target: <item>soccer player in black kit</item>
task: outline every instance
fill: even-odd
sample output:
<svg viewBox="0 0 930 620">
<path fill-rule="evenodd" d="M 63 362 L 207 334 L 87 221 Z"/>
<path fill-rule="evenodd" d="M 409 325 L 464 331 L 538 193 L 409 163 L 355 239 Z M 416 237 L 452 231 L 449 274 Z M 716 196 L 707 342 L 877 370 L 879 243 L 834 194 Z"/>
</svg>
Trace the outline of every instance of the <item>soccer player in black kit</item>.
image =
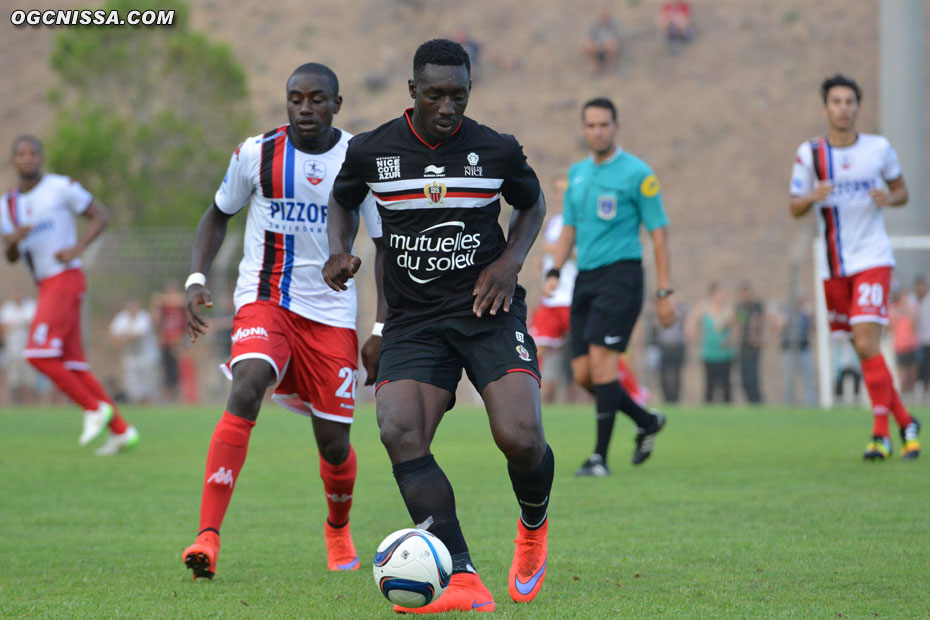
<svg viewBox="0 0 930 620">
<path fill-rule="evenodd" d="M 442 416 L 454 404 L 454 394 L 463 369 L 484 400 L 494 441 L 508 460 L 508 471 L 521 511 L 508 589 L 513 600 L 526 603 L 536 597 L 545 577 L 547 554 L 547 510 L 555 463 L 543 431 L 535 344 L 527 332 L 525 293 L 516 278 L 545 216 L 545 203 L 535 171 L 528 166 L 519 142 L 463 116 L 471 90 L 469 57 L 461 45 L 441 38 L 423 43 L 415 53 L 409 91 L 415 105 L 394 120 L 352 139 L 329 201 L 330 258 L 322 269 L 325 281 L 340 290 L 361 264 L 348 252 L 357 231 L 359 205 L 372 190 L 383 220 L 384 256 L 384 290 L 389 309 L 384 327 L 377 387 L 377 421 L 401 493 L 413 522 L 441 538 L 454 558 L 449 588 L 433 603 L 415 610 L 395 606 L 395 611 L 434 613 L 453 610 L 493 611 L 495 602 L 474 568 L 456 515 L 453 489 L 429 448 Z M 506 239 L 498 223 L 501 195 L 514 209 Z"/>
</svg>

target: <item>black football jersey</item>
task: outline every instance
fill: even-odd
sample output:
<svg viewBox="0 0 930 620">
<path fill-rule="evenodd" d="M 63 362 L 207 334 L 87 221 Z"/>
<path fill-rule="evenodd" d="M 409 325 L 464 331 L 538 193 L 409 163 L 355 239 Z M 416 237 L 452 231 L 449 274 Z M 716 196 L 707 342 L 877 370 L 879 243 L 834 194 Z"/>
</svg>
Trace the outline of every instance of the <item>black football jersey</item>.
<svg viewBox="0 0 930 620">
<path fill-rule="evenodd" d="M 336 200 L 343 207 L 356 209 L 371 190 L 381 215 L 384 246 L 385 295 L 390 306 L 385 331 L 396 333 L 434 320 L 471 313 L 474 299 L 472 293 L 480 272 L 503 253 L 507 243 L 498 221 L 501 195 L 514 209 L 532 208 L 541 192 L 537 175 L 527 163 L 521 146 L 512 135 L 504 135 L 465 116 L 454 133 L 439 145 L 430 145 L 417 134 L 411 122 L 411 108 L 404 115 L 371 131 L 354 136 L 349 143 L 344 163 L 332 189 Z M 526 291 L 518 285 L 513 299 L 521 307 Z"/>
</svg>

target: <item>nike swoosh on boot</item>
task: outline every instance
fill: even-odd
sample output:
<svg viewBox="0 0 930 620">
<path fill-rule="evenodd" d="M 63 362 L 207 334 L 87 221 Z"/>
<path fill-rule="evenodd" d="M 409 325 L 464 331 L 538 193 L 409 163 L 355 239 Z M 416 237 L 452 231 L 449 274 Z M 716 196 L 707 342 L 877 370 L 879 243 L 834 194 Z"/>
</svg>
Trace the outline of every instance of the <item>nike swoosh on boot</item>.
<svg viewBox="0 0 930 620">
<path fill-rule="evenodd" d="M 547 562 L 547 558 L 540 569 L 525 583 L 520 581 L 519 577 L 515 576 L 515 585 L 518 592 L 523 595 L 529 594 L 533 589 L 545 570 Z"/>
</svg>

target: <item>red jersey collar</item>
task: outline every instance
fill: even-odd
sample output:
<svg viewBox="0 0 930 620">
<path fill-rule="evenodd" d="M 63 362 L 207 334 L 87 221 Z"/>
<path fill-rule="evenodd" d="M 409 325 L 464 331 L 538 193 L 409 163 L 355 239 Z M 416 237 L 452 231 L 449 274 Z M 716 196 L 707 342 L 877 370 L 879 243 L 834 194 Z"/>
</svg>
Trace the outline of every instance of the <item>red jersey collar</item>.
<svg viewBox="0 0 930 620">
<path fill-rule="evenodd" d="M 418 134 L 412 123 L 411 114 L 413 111 L 412 107 L 405 110 L 404 113 L 409 128 L 415 137 L 423 144 L 432 150 L 436 149 L 443 144 L 440 142 L 434 145 L 429 144 L 425 139 Z M 454 136 L 458 132 L 462 125 L 462 118 L 450 136 Z"/>
</svg>

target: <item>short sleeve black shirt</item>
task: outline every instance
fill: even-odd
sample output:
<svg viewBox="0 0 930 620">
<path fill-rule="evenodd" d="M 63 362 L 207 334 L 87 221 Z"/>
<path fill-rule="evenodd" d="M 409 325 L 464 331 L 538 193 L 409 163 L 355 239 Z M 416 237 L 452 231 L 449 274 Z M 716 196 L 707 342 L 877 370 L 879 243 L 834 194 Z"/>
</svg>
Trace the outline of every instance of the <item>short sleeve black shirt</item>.
<svg viewBox="0 0 930 620">
<path fill-rule="evenodd" d="M 472 313 L 473 299 L 472 292 L 479 273 L 505 250 L 506 240 L 498 222 L 501 196 L 516 209 L 531 208 L 540 196 L 540 184 L 515 137 L 499 133 L 466 117 L 453 135 L 440 144 L 431 146 L 417 135 L 410 120 L 411 109 L 403 115 L 370 132 L 358 134 L 350 141 L 344 163 L 332 189 L 336 201 L 345 208 L 357 208 L 370 190 L 374 195 L 383 221 L 385 292 L 389 307 L 386 331 L 398 333 L 434 320 Z M 518 285 L 514 300 L 522 302 L 526 291 Z"/>
</svg>

